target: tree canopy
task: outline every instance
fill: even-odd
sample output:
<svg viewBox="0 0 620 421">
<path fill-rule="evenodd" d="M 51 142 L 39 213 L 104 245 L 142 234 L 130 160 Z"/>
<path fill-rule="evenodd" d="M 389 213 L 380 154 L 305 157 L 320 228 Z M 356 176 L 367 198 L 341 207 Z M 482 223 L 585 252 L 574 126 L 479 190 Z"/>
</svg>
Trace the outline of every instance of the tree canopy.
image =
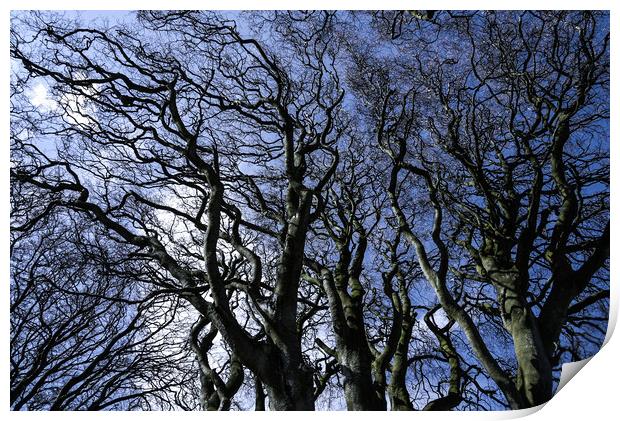
<svg viewBox="0 0 620 421">
<path fill-rule="evenodd" d="M 499 11 L 263 12 L 139 11 L 113 23 L 50 12 L 15 12 L 11 24 L 11 408 L 15 410 L 135 409 L 274 410 L 476 410 L 528 408 L 549 401 L 558 382 L 561 364 L 591 356 L 601 346 L 606 330 L 609 302 L 609 13 L 582 11 Z"/>
</svg>

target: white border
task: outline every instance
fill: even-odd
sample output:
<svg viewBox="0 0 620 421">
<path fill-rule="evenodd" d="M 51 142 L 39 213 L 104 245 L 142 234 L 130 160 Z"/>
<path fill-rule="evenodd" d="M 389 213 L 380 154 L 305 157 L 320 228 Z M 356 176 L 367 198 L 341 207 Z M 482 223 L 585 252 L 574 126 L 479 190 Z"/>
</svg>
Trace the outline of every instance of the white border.
<svg viewBox="0 0 620 421">
<path fill-rule="evenodd" d="M 76 0 L 49 1 L 41 0 L 10 0 L 1 2 L 5 24 L 0 28 L 4 51 L 7 61 L 0 71 L 3 76 L 0 85 L 0 94 L 3 99 L 0 119 L 4 141 L 0 153 L 2 168 L 0 179 L 0 197 L 5 198 L 7 206 L 0 208 L 0 244 L 3 264 L 0 264 L 0 277 L 3 281 L 0 293 L 5 304 L 0 312 L 0 318 L 4 327 L 3 344 L 0 350 L 0 366 L 4 375 L 5 387 L 2 391 L 0 403 L 4 413 L 14 419 L 51 417 L 67 419 L 101 418 L 162 420 L 172 416 L 167 412 L 135 413 L 118 412 L 90 413 L 69 412 L 49 414 L 39 412 L 25 413 L 9 411 L 9 334 L 8 308 L 9 302 L 9 209 L 8 205 L 9 187 L 9 138 L 9 34 L 10 10 L 46 9 L 75 10 L 187 9 L 252 10 L 267 9 L 412 9 L 497 9 L 512 10 L 535 9 L 588 9 L 611 10 L 612 55 L 611 118 L 611 129 L 612 139 L 620 130 L 618 111 L 620 104 L 620 93 L 617 88 L 618 72 L 618 59 L 614 42 L 618 24 L 617 2 L 596 0 L 584 2 L 564 0 L 542 1 L 524 0 L 516 2 L 502 2 L 485 0 L 469 1 L 406 1 L 388 0 L 375 1 L 361 0 L 355 1 L 330 0 L 294 1 L 276 0 L 250 1 L 233 0 L 221 1 L 155 0 L 148 1 Z M 612 240 L 611 253 L 612 278 L 610 320 L 605 345 L 587 364 L 587 369 L 577 375 L 576 379 L 570 382 L 547 404 L 531 410 L 496 412 L 410 413 L 387 413 L 379 415 L 396 420 L 424 418 L 437 420 L 450 419 L 513 419 L 531 414 L 528 419 L 539 420 L 554 418 L 565 420 L 603 420 L 615 418 L 618 386 L 620 346 L 619 339 L 610 337 L 616 324 L 620 294 L 616 270 L 620 247 Z M 288 419 L 292 414 L 280 413 L 231 412 L 211 415 L 223 420 L 245 418 L 259 421 L 265 419 Z M 316 416 L 335 419 L 375 417 L 379 414 L 335 412 L 299 413 L 294 415 L 295 419 L 309 420 Z M 618 154 L 618 148 L 612 140 L 611 145 L 612 164 L 611 168 L 612 184 L 620 178 L 618 167 L 614 161 Z M 197 412 L 178 414 L 185 419 L 204 420 L 210 414 Z M 620 238 L 620 227 L 612 225 L 612 239 L 616 239 Z M 618 196 L 612 196 L 611 209 L 620 209 Z"/>
</svg>

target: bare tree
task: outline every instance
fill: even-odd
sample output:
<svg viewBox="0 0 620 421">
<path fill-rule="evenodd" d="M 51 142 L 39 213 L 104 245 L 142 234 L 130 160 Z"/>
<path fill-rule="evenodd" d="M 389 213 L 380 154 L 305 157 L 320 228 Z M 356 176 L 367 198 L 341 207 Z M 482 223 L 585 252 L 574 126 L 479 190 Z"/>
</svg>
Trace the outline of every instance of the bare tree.
<svg viewBox="0 0 620 421">
<path fill-rule="evenodd" d="M 240 13 L 144 11 L 112 26 L 52 13 L 15 13 L 11 33 L 12 248 L 12 404 L 14 409 L 139 408 L 310 410 L 343 406 L 350 410 L 428 410 L 525 408 L 550 400 L 561 363 L 592 354 L 603 340 L 608 302 L 609 212 L 608 92 L 609 82 L 608 14 L 597 12 L 453 12 L 431 11 L 356 12 L 296 11 Z M 73 342 L 106 353 L 91 353 L 66 345 Z"/>
<path fill-rule="evenodd" d="M 599 278 L 606 275 L 606 261 L 609 257 L 608 150 L 594 138 L 601 135 L 608 115 L 608 34 L 598 29 L 603 24 L 594 13 L 521 13 L 512 20 L 497 12 L 450 19 L 461 19 L 460 29 L 468 43 L 454 53 L 428 48 L 413 60 L 403 63 L 402 70 L 389 85 L 410 77 L 409 91 L 385 90 L 377 120 L 378 142 L 389 156 L 393 165 L 389 190 L 393 211 L 405 236 L 415 248 L 418 261 L 445 311 L 464 331 L 477 356 L 514 409 L 547 402 L 552 396 L 552 367 L 562 351 L 558 344 L 573 302 L 581 297 L 590 303 L 609 296 Z M 513 374 L 500 367 L 464 304 L 460 304 L 448 288 L 452 275 L 458 283 L 469 279 L 480 284 L 477 296 L 458 285 L 464 298 L 500 317 L 514 345 L 518 372 Z M 434 213 L 429 245 L 401 204 L 406 187 L 399 180 L 413 176 L 421 181 Z M 430 95 L 437 100 L 432 106 L 425 97 Z"/>
</svg>

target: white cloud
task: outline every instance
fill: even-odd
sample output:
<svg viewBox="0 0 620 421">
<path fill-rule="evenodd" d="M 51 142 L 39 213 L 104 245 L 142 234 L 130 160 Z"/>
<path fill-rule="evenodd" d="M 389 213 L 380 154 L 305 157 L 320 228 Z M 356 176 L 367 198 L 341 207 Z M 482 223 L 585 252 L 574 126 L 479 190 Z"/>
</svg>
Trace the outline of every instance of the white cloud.
<svg viewBox="0 0 620 421">
<path fill-rule="evenodd" d="M 96 109 L 88 102 L 84 96 L 80 96 L 73 94 L 67 94 L 63 95 L 58 98 L 53 98 L 50 93 L 49 87 L 43 82 L 37 82 L 32 88 L 27 91 L 27 96 L 30 103 L 42 111 L 50 111 L 57 110 L 59 105 L 63 105 L 66 111 L 66 116 L 69 121 L 75 124 L 88 126 L 92 124 L 91 119 Z"/>
<path fill-rule="evenodd" d="M 49 90 L 47 86 L 40 82 L 28 91 L 27 95 L 30 102 L 34 107 L 40 108 L 46 111 L 52 110 L 56 108 L 57 104 L 55 100 L 51 99 L 49 95 Z"/>
</svg>

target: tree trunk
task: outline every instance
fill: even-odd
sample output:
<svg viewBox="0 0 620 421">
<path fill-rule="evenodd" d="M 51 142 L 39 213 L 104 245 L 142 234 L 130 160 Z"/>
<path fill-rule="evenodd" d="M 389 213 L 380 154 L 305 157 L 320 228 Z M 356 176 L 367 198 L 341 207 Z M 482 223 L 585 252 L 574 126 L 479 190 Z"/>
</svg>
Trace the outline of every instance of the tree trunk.
<svg viewBox="0 0 620 421">
<path fill-rule="evenodd" d="M 552 396 L 552 369 L 551 364 L 546 354 L 539 332 L 536 320 L 528 308 L 514 307 L 510 313 L 510 331 L 513 338 L 515 352 L 519 366 L 517 380 L 517 388 L 522 397 L 525 404 L 529 407 L 540 405 L 550 400 Z"/>
<path fill-rule="evenodd" d="M 295 410 L 314 411 L 314 401 L 312 372 L 308 369 L 296 369 L 292 370 L 284 367 L 273 367 L 273 372 L 277 382 L 270 384 L 265 383 L 265 385 L 269 399 L 269 406 L 271 410 L 280 411 L 290 411 Z"/>
<path fill-rule="evenodd" d="M 408 365 L 407 362 L 409 343 L 411 339 L 412 324 L 411 317 L 407 314 L 403 321 L 401 329 L 401 334 L 393 360 L 392 367 L 392 373 L 389 385 L 387 389 L 392 411 L 408 411 L 413 410 L 409 393 L 406 387 L 406 377 Z M 410 310 L 407 307 L 407 312 Z"/>
<path fill-rule="evenodd" d="M 370 355 L 364 355 L 358 351 L 347 349 L 340 349 L 338 352 L 338 359 L 342 368 L 342 373 L 344 377 L 344 391 L 347 409 L 352 411 L 385 410 L 386 404 L 384 394 L 373 381 L 371 373 L 371 369 Z"/>
<path fill-rule="evenodd" d="M 255 411 L 265 411 L 265 394 L 262 383 L 258 377 L 255 377 L 255 382 L 254 386 L 255 390 Z"/>
<path fill-rule="evenodd" d="M 522 281 L 515 267 L 504 269 L 491 259 L 485 258 L 483 262 L 486 270 L 492 277 L 499 301 L 503 321 L 513 340 L 515 355 L 518 363 L 517 388 L 521 398 L 521 406 L 526 407 L 533 407 L 544 403 L 550 400 L 552 396 L 552 367 L 543 342 L 537 320 L 532 313 L 522 293 Z"/>
</svg>

